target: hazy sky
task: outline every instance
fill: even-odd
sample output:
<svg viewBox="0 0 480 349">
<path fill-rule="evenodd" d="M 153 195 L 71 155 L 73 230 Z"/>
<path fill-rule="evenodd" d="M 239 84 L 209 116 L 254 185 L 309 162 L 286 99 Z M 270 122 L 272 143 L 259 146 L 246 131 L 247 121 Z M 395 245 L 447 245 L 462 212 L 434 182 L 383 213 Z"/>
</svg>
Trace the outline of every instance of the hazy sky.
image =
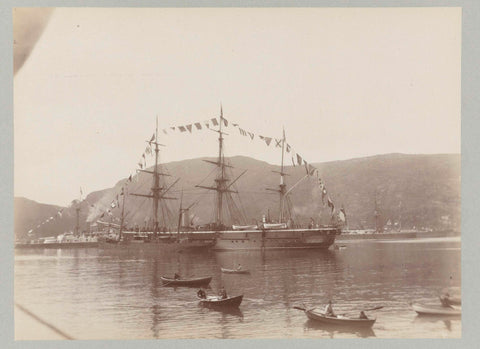
<svg viewBox="0 0 480 349">
<path fill-rule="evenodd" d="M 288 142 L 310 163 L 394 152 L 409 153 L 460 153 L 461 49 L 461 10 L 457 8 L 380 8 L 271 9 L 139 9 L 63 8 L 54 10 L 47 26 L 28 59 L 14 78 L 15 196 L 23 196 L 40 202 L 64 205 L 78 196 L 80 186 L 87 192 L 110 187 L 133 172 L 155 127 L 155 116 L 159 118 L 159 128 L 189 124 L 218 116 L 222 104 L 225 118 L 257 134 L 280 137 L 284 125 Z M 204 156 L 215 156 L 217 149 L 215 132 L 207 131 L 171 135 L 160 138 L 166 146 L 161 156 L 164 162 Z M 226 156 L 245 155 L 278 164 L 281 152 L 261 141 L 240 136 L 236 129 L 229 128 L 226 143 Z"/>
</svg>

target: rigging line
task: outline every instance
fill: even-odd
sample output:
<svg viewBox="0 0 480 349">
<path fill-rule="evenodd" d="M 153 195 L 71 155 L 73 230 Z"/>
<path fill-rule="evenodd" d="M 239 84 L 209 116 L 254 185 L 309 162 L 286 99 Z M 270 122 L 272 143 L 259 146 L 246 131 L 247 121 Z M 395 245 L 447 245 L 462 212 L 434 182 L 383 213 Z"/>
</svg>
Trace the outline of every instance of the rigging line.
<svg viewBox="0 0 480 349">
<path fill-rule="evenodd" d="M 198 185 L 202 184 L 209 176 L 210 178 L 210 176 L 213 172 L 217 171 L 217 169 L 215 166 L 210 172 L 201 182 L 196 185 Z"/>
</svg>

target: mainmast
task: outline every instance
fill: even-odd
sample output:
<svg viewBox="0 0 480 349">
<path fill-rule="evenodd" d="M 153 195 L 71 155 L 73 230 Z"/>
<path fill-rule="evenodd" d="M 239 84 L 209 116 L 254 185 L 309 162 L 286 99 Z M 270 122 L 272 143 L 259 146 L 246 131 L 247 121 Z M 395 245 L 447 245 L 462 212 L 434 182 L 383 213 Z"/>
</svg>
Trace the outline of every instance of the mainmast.
<svg viewBox="0 0 480 349">
<path fill-rule="evenodd" d="M 196 185 L 196 187 L 216 191 L 215 220 L 215 225 L 217 229 L 222 229 L 224 225 L 223 222 L 223 201 L 225 193 L 236 193 L 238 192 L 229 188 L 247 171 L 245 171 L 233 181 L 228 185 L 226 184 L 229 180 L 226 175 L 226 167 L 233 167 L 225 163 L 224 155 L 223 150 L 223 135 L 228 133 L 222 132 L 222 124 L 225 122 L 223 116 L 223 109 L 221 106 L 220 115 L 219 130 L 211 130 L 219 133 L 219 150 L 218 157 L 217 161 L 205 160 L 204 161 L 215 165 L 219 168 L 218 174 L 215 180 L 215 186 L 211 187 L 204 186 L 200 185 Z"/>
</svg>

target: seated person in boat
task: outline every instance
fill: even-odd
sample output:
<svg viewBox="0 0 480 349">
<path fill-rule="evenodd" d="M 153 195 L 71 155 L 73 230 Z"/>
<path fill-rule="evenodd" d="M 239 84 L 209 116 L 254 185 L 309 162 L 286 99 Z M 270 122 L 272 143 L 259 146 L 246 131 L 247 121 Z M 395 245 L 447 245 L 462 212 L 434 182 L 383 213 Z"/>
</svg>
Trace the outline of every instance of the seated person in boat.
<svg viewBox="0 0 480 349">
<path fill-rule="evenodd" d="M 174 274 L 174 279 L 177 280 L 179 280 L 180 279 L 180 275 L 177 273 Z"/>
<path fill-rule="evenodd" d="M 221 299 L 226 299 L 227 297 L 227 293 L 225 289 L 223 288 L 225 287 L 222 287 L 219 292 L 219 297 L 221 297 Z"/>
<path fill-rule="evenodd" d="M 206 294 L 204 290 L 203 289 L 199 289 L 197 293 L 197 296 L 200 298 L 204 299 L 206 298 Z"/>
<path fill-rule="evenodd" d="M 241 264 L 239 262 L 237 266 L 237 271 L 240 271 L 242 268 Z"/>
<path fill-rule="evenodd" d="M 336 316 L 333 311 L 332 302 L 330 299 L 329 302 L 326 306 L 325 309 L 325 315 L 333 317 L 337 317 Z"/>
<path fill-rule="evenodd" d="M 365 311 L 361 311 L 359 317 L 361 319 L 368 319 L 368 318 L 364 312 Z"/>
</svg>

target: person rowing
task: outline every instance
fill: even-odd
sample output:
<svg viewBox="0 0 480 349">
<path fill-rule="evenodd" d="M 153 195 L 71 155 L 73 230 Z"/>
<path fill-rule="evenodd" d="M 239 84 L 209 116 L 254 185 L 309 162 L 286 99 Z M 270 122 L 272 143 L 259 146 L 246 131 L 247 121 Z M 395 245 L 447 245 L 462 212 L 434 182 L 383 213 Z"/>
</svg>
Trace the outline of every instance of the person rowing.
<svg viewBox="0 0 480 349">
<path fill-rule="evenodd" d="M 242 268 L 241 264 L 239 262 L 236 269 L 238 270 L 236 271 L 240 271 Z"/>
<path fill-rule="evenodd" d="M 364 312 L 365 311 L 361 311 L 359 317 L 361 319 L 368 319 L 368 318 Z"/>
<path fill-rule="evenodd" d="M 206 294 L 205 292 L 202 288 L 198 290 L 197 295 L 198 297 L 202 299 L 206 299 Z"/>
<path fill-rule="evenodd" d="M 221 299 L 226 299 L 227 297 L 227 293 L 224 287 L 221 287 L 220 291 L 219 289 L 219 294 L 218 294 Z"/>
<path fill-rule="evenodd" d="M 334 313 L 332 305 L 332 301 L 330 299 L 329 301 L 325 308 L 324 312 L 326 316 L 335 317 L 336 317 L 335 313 Z"/>
<path fill-rule="evenodd" d="M 180 275 L 177 273 L 174 274 L 174 279 L 177 280 L 179 280 L 180 279 Z"/>
</svg>

